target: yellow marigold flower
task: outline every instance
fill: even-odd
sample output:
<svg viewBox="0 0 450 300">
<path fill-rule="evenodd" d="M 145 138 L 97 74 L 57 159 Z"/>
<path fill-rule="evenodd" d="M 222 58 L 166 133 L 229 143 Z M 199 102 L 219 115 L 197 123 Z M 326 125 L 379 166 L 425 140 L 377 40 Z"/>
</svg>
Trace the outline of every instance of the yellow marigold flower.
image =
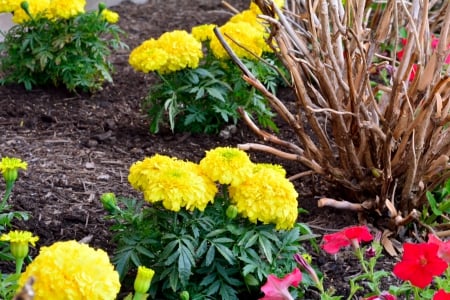
<svg viewBox="0 0 450 300">
<path fill-rule="evenodd" d="M 269 168 L 274 170 L 275 171 L 279 172 L 283 177 L 286 176 L 286 171 L 283 167 L 283 166 L 275 164 L 263 163 L 257 163 L 259 164 L 255 164 L 254 172 L 256 172 L 261 169 L 264 168 Z"/>
<path fill-rule="evenodd" d="M 86 0 L 51 0 L 49 8 L 47 11 L 47 15 L 49 19 L 57 19 L 59 18 L 64 19 L 68 19 L 77 15 L 85 12 Z"/>
<path fill-rule="evenodd" d="M 165 50 L 158 48 L 156 39 L 149 39 L 151 40 L 144 41 L 141 45 L 131 51 L 129 58 L 129 62 L 132 67 L 137 71 L 141 71 L 147 73 L 151 71 L 156 71 L 160 69 L 167 63 L 169 56 Z"/>
<path fill-rule="evenodd" d="M 205 157 L 201 160 L 199 164 L 204 174 L 214 181 L 224 184 L 237 185 L 251 175 L 254 166 L 246 152 L 236 148 L 226 147 L 217 147 L 217 148 L 207 151 Z"/>
<path fill-rule="evenodd" d="M 190 162 L 186 162 L 165 156 L 159 155 L 152 156 L 154 157 L 144 159 L 144 161 L 135 163 L 130 169 L 130 173 L 128 179 L 132 186 L 137 189 L 144 192 L 144 199 L 149 202 L 157 202 L 162 201 L 163 206 L 169 210 L 178 212 L 182 206 L 191 211 L 196 208 L 203 211 L 208 203 L 213 201 L 217 192 L 217 188 L 213 181 L 202 174 L 199 166 Z"/>
<path fill-rule="evenodd" d="M 262 13 L 258 5 L 257 5 L 252 1 L 250 5 L 249 10 L 253 11 L 254 13 L 258 15 L 258 14 L 262 14 Z M 285 0 L 275 0 L 273 1 L 278 8 L 283 8 L 285 5 Z"/>
<path fill-rule="evenodd" d="M 101 14 L 105 19 L 107 22 L 113 24 L 118 22 L 119 20 L 119 14 L 116 12 L 112 11 L 108 9 L 104 9 L 101 13 Z"/>
<path fill-rule="evenodd" d="M 158 71 L 163 74 L 178 71 L 187 68 L 194 68 L 198 67 L 200 60 L 203 56 L 202 48 L 202 44 L 186 31 L 182 30 L 173 30 L 175 31 L 163 33 L 158 40 L 158 46 L 168 54 L 168 60 Z"/>
<path fill-rule="evenodd" d="M 259 221 L 265 224 L 271 223 L 276 225 L 276 229 L 291 229 L 294 225 L 298 216 L 298 212 L 297 208 L 298 204 L 297 199 L 298 195 L 292 183 L 279 173 L 279 171 L 272 168 L 261 168 L 252 174 L 247 180 L 236 186 L 230 186 L 229 193 L 232 201 L 236 206 L 240 214 L 255 223 Z"/>
<path fill-rule="evenodd" d="M 214 35 L 214 31 L 212 30 L 217 26 L 214 24 L 204 24 L 202 25 L 196 26 L 192 28 L 191 32 L 195 39 L 196 39 L 201 42 L 208 41 L 206 40 L 211 40 Z"/>
<path fill-rule="evenodd" d="M 86 244 L 82 244 L 75 241 L 67 241 L 63 242 L 57 242 L 48 247 L 42 247 L 38 256 L 29 264 L 19 280 L 19 290 L 23 287 L 27 280 L 31 276 L 35 278 L 35 282 L 33 286 L 35 293 L 34 300 L 62 299 L 83 300 L 81 299 L 100 300 L 115 299 L 120 289 L 119 275 L 114 269 L 106 252 L 100 249 L 96 250 Z"/>
<path fill-rule="evenodd" d="M 5 13 L 14 11 L 14 10 L 16 7 L 20 6 L 20 2 L 19 2 L 16 0 L 0 0 L 0 13 Z"/>
<path fill-rule="evenodd" d="M 137 275 L 134 282 L 134 290 L 139 293 L 144 294 L 147 292 L 150 287 L 151 282 L 155 272 L 153 269 L 148 268 L 144 266 L 139 266 L 138 268 Z"/>
<path fill-rule="evenodd" d="M 0 241 L 6 241 L 10 243 L 10 247 L 12 255 L 17 259 L 21 259 L 25 258 L 28 254 L 28 249 L 29 251 L 28 245 L 30 244 L 35 247 L 35 243 L 40 239 L 36 236 L 33 236 L 31 232 L 25 231 L 20 231 L 14 230 L 16 231 L 11 231 L 7 234 L 0 235 Z"/>
<path fill-rule="evenodd" d="M 228 22 L 219 28 L 226 41 L 239 58 L 243 58 L 254 59 L 261 56 L 263 51 L 266 47 L 264 37 L 264 33 L 257 29 L 251 23 L 239 21 L 241 22 Z M 211 39 L 210 47 L 214 56 L 219 59 L 225 59 L 229 58 L 227 53 L 216 36 Z"/>
<path fill-rule="evenodd" d="M 3 157 L 1 161 L 0 162 L 0 170 L 6 182 L 13 182 L 17 179 L 18 175 L 18 170 L 21 169 L 26 170 L 27 168 L 27 162 L 22 161 L 22 160 L 17 158 Z"/>
<path fill-rule="evenodd" d="M 151 157 L 147 157 L 142 161 L 138 161 L 133 164 L 130 168 L 128 179 L 133 188 L 142 191 L 146 189 L 150 176 L 152 176 L 161 170 L 174 163 L 178 159 L 167 156 L 157 154 Z"/>
<path fill-rule="evenodd" d="M 28 8 L 27 9 L 30 14 L 34 18 L 40 16 L 38 15 L 44 16 L 44 15 L 48 8 L 50 4 L 50 0 L 27 0 L 28 4 Z M 18 2 L 19 5 L 14 7 L 13 11 L 13 15 L 12 19 L 14 23 L 19 24 L 20 24 L 26 21 L 30 20 L 30 18 L 26 11 L 21 7 L 20 3 L 21 1 Z"/>
</svg>

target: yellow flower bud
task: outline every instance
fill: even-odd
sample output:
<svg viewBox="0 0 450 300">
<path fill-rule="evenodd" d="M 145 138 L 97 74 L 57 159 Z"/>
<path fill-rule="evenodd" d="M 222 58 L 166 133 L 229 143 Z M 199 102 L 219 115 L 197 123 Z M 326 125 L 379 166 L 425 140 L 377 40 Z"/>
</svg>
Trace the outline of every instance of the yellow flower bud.
<svg viewBox="0 0 450 300">
<path fill-rule="evenodd" d="M 151 269 L 143 266 L 139 266 L 138 268 L 137 275 L 134 282 L 134 289 L 137 293 L 141 293 L 144 294 L 149 290 L 152 278 L 153 278 L 155 272 Z"/>
<path fill-rule="evenodd" d="M 226 215 L 229 219 L 233 219 L 236 218 L 237 214 L 238 214 L 238 210 L 236 206 L 235 205 L 232 205 L 228 206 L 228 207 L 226 211 Z"/>
<path fill-rule="evenodd" d="M 117 204 L 116 197 L 114 193 L 105 193 L 101 195 L 100 200 L 102 204 L 105 209 L 106 210 L 111 213 L 114 212 L 117 208 Z"/>
</svg>

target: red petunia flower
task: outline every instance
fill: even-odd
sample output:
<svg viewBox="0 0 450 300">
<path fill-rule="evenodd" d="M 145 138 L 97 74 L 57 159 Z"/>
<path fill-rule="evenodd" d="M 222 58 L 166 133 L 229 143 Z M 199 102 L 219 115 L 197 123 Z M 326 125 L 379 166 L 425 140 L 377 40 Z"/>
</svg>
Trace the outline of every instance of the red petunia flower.
<svg viewBox="0 0 450 300">
<path fill-rule="evenodd" d="M 417 72 L 418 67 L 417 64 L 413 64 L 412 67 L 409 77 L 409 81 L 413 81 Z M 437 48 L 439 44 L 439 39 L 432 35 L 431 43 L 431 47 L 433 50 L 437 49 Z M 404 49 L 402 48 L 401 50 L 396 53 L 397 57 L 398 60 L 401 61 L 403 57 L 404 53 Z M 408 40 L 404 38 L 403 37 L 400 41 L 403 46 L 403 47 L 407 44 Z M 445 60 L 445 64 L 450 64 L 450 55 L 448 55 Z M 450 43 L 447 48 L 450 49 Z"/>
<path fill-rule="evenodd" d="M 450 300 L 450 293 L 445 291 L 442 289 L 439 290 L 439 291 L 434 294 L 433 299 L 434 300 Z"/>
<path fill-rule="evenodd" d="M 328 234 L 323 237 L 324 243 L 322 246 L 323 250 L 330 254 L 334 254 L 338 252 L 340 248 L 348 246 L 355 242 L 358 246 L 361 241 L 369 242 L 368 241 L 373 241 L 373 237 L 366 226 L 355 226 L 344 229 L 338 233 Z"/>
<path fill-rule="evenodd" d="M 296 267 L 293 271 L 281 279 L 276 277 L 275 275 L 269 275 L 265 284 L 261 287 L 261 291 L 266 295 L 259 300 L 294 300 L 288 289 L 291 286 L 297 287 L 302 279 L 302 275 L 301 271 Z"/>
<path fill-rule="evenodd" d="M 383 291 L 380 295 L 377 295 L 371 296 L 365 299 L 366 300 L 396 300 L 396 297 L 388 292 L 387 291 Z"/>
<path fill-rule="evenodd" d="M 428 237 L 428 243 L 435 244 L 439 246 L 438 253 L 437 253 L 439 257 L 447 262 L 447 264 L 450 264 L 450 240 L 448 241 L 443 241 L 441 240 L 437 237 L 432 234 L 429 234 Z"/>
<path fill-rule="evenodd" d="M 448 265 L 445 261 L 438 256 L 438 250 L 439 248 L 437 244 L 423 243 L 418 244 L 404 243 L 404 253 L 401 261 L 394 266 L 393 273 L 399 278 L 403 280 L 408 280 L 415 286 L 423 289 L 432 282 L 434 276 L 439 276 L 447 269 Z"/>
</svg>

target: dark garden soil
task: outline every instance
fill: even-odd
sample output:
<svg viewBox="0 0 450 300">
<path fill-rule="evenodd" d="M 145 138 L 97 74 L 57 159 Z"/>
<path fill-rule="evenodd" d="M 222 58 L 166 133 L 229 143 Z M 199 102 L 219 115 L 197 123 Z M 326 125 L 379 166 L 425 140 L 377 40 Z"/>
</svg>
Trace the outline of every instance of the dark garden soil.
<svg viewBox="0 0 450 300">
<path fill-rule="evenodd" d="M 153 81 L 152 76 L 135 72 L 128 64 L 129 49 L 113 55 L 113 61 L 115 66 L 114 83 L 105 85 L 102 91 L 94 94 L 71 94 L 62 89 L 54 88 L 38 88 L 28 92 L 21 86 L 0 86 L 0 156 L 18 157 L 28 162 L 28 170 L 21 173 L 15 186 L 11 200 L 14 210 L 30 211 L 31 219 L 25 222 L 16 222 L 14 227 L 30 230 L 40 237 L 39 246 L 48 245 L 58 240 L 81 239 L 92 235 L 91 246 L 103 248 L 111 254 L 114 249 L 107 223 L 104 219 L 105 213 L 99 201 L 101 193 L 112 192 L 121 196 L 141 197 L 127 182 L 128 170 L 132 163 L 157 153 L 168 155 L 197 162 L 203 157 L 206 150 L 225 145 L 235 146 L 241 143 L 259 140 L 242 124 L 238 124 L 236 132 L 226 139 L 217 135 L 171 133 L 168 129 L 156 134 L 149 134 L 147 117 L 141 109 L 141 103 Z M 231 16 L 230 11 L 217 0 L 178 1 L 174 0 L 150 0 L 148 4 L 137 5 L 127 1 L 113 8 L 121 17 L 119 24 L 128 35 L 123 39 L 132 49 L 147 39 L 175 29 L 189 29 L 193 26 L 204 23 L 222 24 Z M 299 205 L 310 212 L 300 216 L 300 221 L 308 223 L 316 234 L 322 235 L 347 226 L 357 224 L 358 220 L 356 214 L 325 208 L 318 208 L 316 202 L 321 197 L 339 197 L 338 189 L 324 185 L 320 178 L 307 176 L 295 182 L 299 195 Z M 313 261 L 324 273 L 326 286 L 336 289 L 338 294 L 346 295 L 349 287 L 348 278 L 357 272 L 356 261 L 349 255 L 339 255 L 335 257 L 321 253 L 313 253 Z M 300 165 L 283 161 L 268 155 L 251 152 L 252 161 L 280 163 L 285 166 L 290 176 L 304 170 Z M 380 267 L 390 271 L 395 260 L 388 257 L 381 261 Z M 229 0 L 238 9 L 246 8 L 249 1 Z M 280 125 L 282 137 L 289 138 L 289 130 Z M 291 94 L 285 91 L 285 101 L 293 100 Z"/>
</svg>

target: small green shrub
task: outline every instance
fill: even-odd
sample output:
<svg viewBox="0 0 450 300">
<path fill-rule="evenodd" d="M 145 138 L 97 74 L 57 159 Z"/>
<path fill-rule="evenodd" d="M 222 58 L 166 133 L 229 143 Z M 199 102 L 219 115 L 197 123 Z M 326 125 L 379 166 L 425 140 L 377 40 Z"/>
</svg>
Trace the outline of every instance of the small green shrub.
<svg viewBox="0 0 450 300">
<path fill-rule="evenodd" d="M 51 84 L 56 86 L 63 85 L 70 91 L 94 91 L 100 89 L 104 81 L 112 82 L 111 72 L 113 71 L 113 64 L 108 60 L 112 49 L 126 48 L 125 44 L 120 41 L 120 36 L 124 33 L 118 26 L 109 22 L 117 22 L 118 15 L 106 9 L 102 3 L 97 11 L 84 12 L 78 5 L 75 10 L 70 6 L 75 5 L 77 1 L 70 1 L 64 5 L 65 10 L 57 10 L 56 3 L 52 2 L 47 6 L 37 7 L 36 2 L 22 2 L 22 5 L 8 8 L 2 7 L 2 11 L 12 11 L 14 15 L 13 21 L 18 23 L 5 34 L 4 41 L 0 43 L 0 68 L 3 73 L 0 84 L 9 84 L 14 83 L 23 84 L 27 90 L 31 90 L 34 86 L 43 86 Z"/>
</svg>

